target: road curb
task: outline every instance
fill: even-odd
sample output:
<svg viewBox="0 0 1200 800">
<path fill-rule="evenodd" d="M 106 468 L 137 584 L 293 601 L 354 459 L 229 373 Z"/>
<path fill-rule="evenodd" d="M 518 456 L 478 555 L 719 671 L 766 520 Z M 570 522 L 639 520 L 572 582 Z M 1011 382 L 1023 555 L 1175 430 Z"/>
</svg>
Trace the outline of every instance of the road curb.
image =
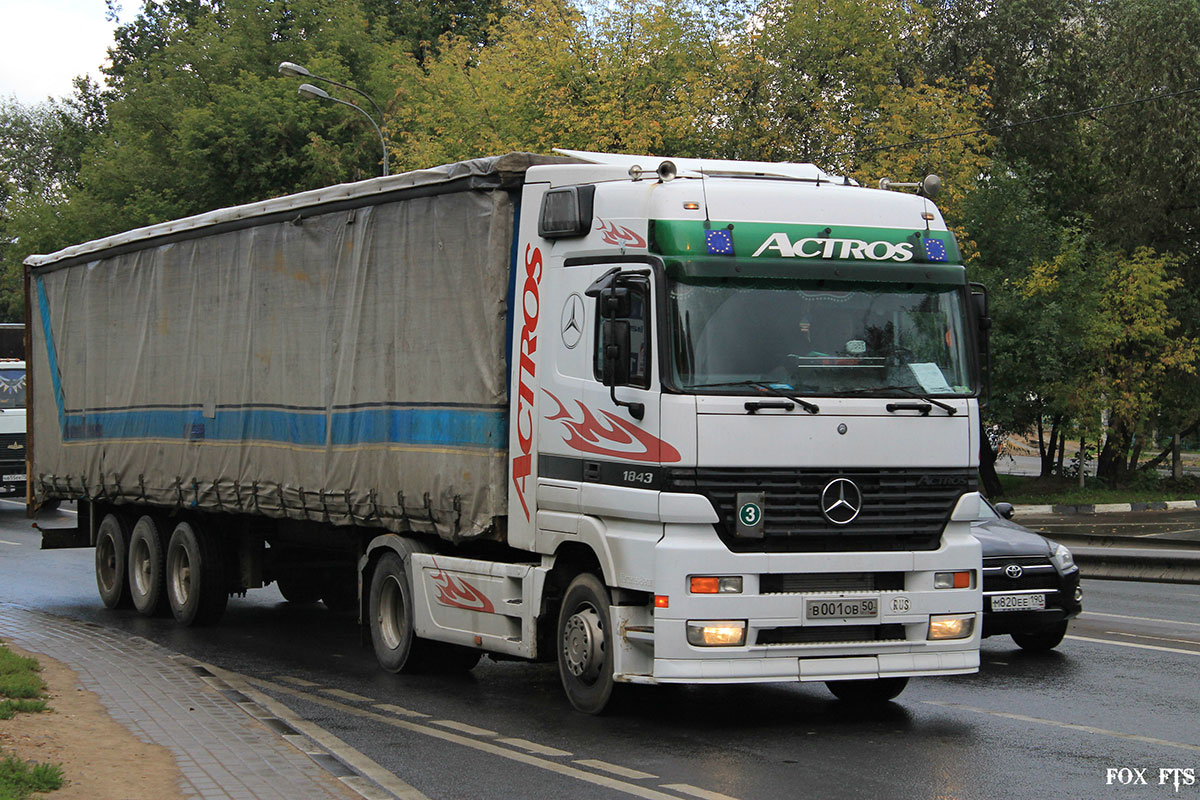
<svg viewBox="0 0 1200 800">
<path fill-rule="evenodd" d="M 1200 500 L 1183 500 L 1175 501 L 1066 505 L 1014 505 L 1014 514 L 1023 516 L 1057 514 L 1092 514 L 1176 510 L 1194 510 L 1200 507 Z"/>
</svg>

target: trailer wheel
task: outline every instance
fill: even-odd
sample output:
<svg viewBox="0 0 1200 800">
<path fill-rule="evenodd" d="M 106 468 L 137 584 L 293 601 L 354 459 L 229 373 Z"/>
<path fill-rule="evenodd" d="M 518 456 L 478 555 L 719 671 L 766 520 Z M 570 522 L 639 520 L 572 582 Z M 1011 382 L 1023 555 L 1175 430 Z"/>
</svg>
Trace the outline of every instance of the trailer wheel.
<svg viewBox="0 0 1200 800">
<path fill-rule="evenodd" d="M 165 548 L 162 534 L 156 521 L 151 516 L 141 516 L 135 524 L 129 539 L 128 556 L 128 579 L 133 605 L 141 615 L 152 616 L 162 611 L 165 595 Z"/>
<path fill-rule="evenodd" d="M 579 711 L 590 714 L 599 714 L 607 707 L 614 689 L 613 664 L 613 645 L 610 628 L 610 601 L 608 592 L 601 580 L 591 573 L 582 573 L 573 580 L 566 591 L 558 617 L 557 656 L 560 678 L 570 703 Z"/>
<path fill-rule="evenodd" d="M 426 667 L 435 648 L 432 643 L 418 638 L 414 632 L 412 591 L 404 561 L 396 552 L 386 552 L 378 561 L 372 575 L 369 599 L 369 615 L 371 636 L 377 659 L 382 668 L 393 673 L 420 671 Z"/>
<path fill-rule="evenodd" d="M 213 535 L 190 522 L 180 522 L 172 533 L 167 551 L 167 594 L 172 613 L 178 622 L 187 626 L 199 626 L 215 623 L 223 615 L 228 599 L 228 584 L 221 542 Z"/>
<path fill-rule="evenodd" d="M 905 688 L 909 680 L 906 676 L 897 678 L 888 678 L 853 680 L 826 681 L 827 688 L 838 698 L 849 703 L 862 704 L 876 704 L 890 701 L 899 695 Z"/>
<path fill-rule="evenodd" d="M 132 604 L 127 570 L 130 533 L 126 521 L 122 517 L 108 513 L 103 519 L 98 529 L 95 551 L 95 569 L 97 584 L 100 596 L 105 606 L 110 609 L 127 608 Z"/>
</svg>

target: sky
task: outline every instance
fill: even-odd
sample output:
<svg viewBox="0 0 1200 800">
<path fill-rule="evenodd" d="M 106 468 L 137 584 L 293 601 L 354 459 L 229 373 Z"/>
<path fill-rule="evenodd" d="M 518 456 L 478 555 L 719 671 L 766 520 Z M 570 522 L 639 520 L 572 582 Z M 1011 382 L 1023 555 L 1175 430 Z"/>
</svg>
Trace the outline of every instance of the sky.
<svg viewBox="0 0 1200 800">
<path fill-rule="evenodd" d="M 26 105 L 41 102 L 51 96 L 60 98 L 73 93 L 72 78 L 89 73 L 98 83 L 102 83 L 101 65 L 105 63 L 115 24 L 106 20 L 107 6 L 105 0 L 0 0 L 0 98 L 16 100 Z M 119 0 L 122 19 L 131 20 L 140 8 L 138 0 Z"/>
</svg>

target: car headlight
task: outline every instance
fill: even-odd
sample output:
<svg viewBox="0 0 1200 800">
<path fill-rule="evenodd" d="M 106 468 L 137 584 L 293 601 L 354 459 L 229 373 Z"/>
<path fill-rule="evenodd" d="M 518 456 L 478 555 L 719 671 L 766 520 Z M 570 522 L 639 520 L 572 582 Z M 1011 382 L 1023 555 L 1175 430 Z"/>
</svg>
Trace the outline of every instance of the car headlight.
<svg viewBox="0 0 1200 800">
<path fill-rule="evenodd" d="M 1060 574 L 1064 574 L 1075 569 L 1075 563 L 1072 555 L 1068 548 L 1060 544 L 1055 543 L 1053 552 L 1051 558 L 1052 562 Z"/>
</svg>

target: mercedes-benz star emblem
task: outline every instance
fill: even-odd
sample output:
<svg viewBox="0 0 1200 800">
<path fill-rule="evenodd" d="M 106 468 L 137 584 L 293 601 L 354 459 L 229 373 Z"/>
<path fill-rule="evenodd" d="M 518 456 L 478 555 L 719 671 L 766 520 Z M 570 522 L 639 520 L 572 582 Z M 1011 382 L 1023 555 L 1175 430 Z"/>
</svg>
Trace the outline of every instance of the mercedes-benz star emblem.
<svg viewBox="0 0 1200 800">
<path fill-rule="evenodd" d="M 1011 564 L 1006 566 L 1005 571 L 1006 576 L 1011 579 L 1017 579 L 1021 577 L 1023 573 L 1023 570 L 1021 566 L 1016 564 Z"/>
<path fill-rule="evenodd" d="M 573 293 L 568 297 L 563 309 L 560 329 L 564 344 L 569 349 L 575 348 L 583 336 L 583 326 L 585 322 L 585 315 L 584 302 L 578 294 Z"/>
<path fill-rule="evenodd" d="M 836 525 L 845 525 L 850 523 L 859 515 L 863 503 L 861 489 L 852 481 L 845 478 L 838 478 L 829 482 L 822 491 L 820 498 L 820 507 L 823 515 L 830 522 Z"/>
</svg>

